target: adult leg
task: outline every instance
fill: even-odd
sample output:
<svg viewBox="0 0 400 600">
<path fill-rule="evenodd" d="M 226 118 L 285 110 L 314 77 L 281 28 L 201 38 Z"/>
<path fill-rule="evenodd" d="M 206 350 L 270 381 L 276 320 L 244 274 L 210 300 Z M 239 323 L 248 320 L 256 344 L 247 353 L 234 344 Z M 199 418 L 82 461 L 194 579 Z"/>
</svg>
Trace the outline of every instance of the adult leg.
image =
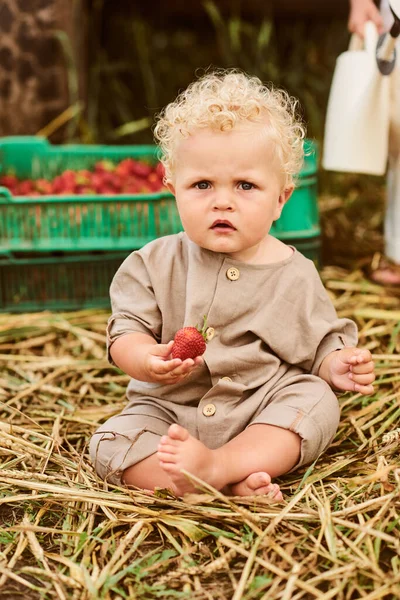
<svg viewBox="0 0 400 600">
<path fill-rule="evenodd" d="M 400 69 L 398 66 L 391 76 L 390 102 L 391 108 L 390 137 L 389 135 L 389 158 L 387 179 L 386 202 L 384 225 L 384 249 L 385 255 L 388 260 L 382 259 L 377 266 L 372 272 L 372 278 L 377 282 L 383 284 L 396 285 L 400 285 Z"/>
</svg>

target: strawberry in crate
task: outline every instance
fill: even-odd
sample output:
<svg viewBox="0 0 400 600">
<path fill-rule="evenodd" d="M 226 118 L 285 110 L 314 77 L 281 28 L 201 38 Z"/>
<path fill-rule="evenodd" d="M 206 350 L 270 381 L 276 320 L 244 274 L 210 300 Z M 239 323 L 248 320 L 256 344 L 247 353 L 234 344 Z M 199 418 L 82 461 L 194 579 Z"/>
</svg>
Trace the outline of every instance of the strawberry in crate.
<svg viewBox="0 0 400 600">
<path fill-rule="evenodd" d="M 131 158 L 126 158 L 116 164 L 109 160 L 99 160 L 91 170 L 83 169 L 75 171 L 68 169 L 51 179 L 42 178 L 38 179 L 19 179 L 11 173 L 0 176 L 0 185 L 9 189 L 12 194 L 17 196 L 72 195 L 107 195 L 130 194 L 145 194 L 158 192 L 165 189 L 163 182 L 164 169 L 161 163 L 151 164 Z"/>
</svg>

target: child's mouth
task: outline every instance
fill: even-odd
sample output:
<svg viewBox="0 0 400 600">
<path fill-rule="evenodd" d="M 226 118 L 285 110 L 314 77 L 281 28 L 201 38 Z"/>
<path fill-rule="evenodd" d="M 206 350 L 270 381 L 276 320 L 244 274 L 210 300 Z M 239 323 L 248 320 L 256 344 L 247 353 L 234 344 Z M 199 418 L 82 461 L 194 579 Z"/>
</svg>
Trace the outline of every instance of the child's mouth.
<svg viewBox="0 0 400 600">
<path fill-rule="evenodd" d="M 224 232 L 235 231 L 236 229 L 229 221 L 225 220 L 218 220 L 213 223 L 211 230 Z"/>
</svg>

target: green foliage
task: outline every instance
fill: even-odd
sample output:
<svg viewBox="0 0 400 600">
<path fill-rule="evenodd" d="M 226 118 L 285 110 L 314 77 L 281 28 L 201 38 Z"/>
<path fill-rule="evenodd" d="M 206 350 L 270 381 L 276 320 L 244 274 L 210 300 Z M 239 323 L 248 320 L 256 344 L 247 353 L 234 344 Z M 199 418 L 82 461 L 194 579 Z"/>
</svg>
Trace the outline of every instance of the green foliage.
<svg viewBox="0 0 400 600">
<path fill-rule="evenodd" d="M 216 3 L 211 0 L 206 0 L 204 7 L 214 27 L 218 42 L 222 66 L 231 67 L 238 67 L 246 71 L 287 90 L 294 96 L 300 99 L 310 131 L 311 135 L 320 138 L 322 134 L 325 110 L 336 55 L 342 50 L 340 42 L 345 42 L 346 29 L 342 21 L 335 21 L 328 25 L 314 20 L 291 20 L 279 21 L 268 15 L 260 22 L 244 20 L 237 14 L 224 21 Z M 331 48 L 334 39 L 340 43 Z"/>
<path fill-rule="evenodd" d="M 229 14 L 223 14 L 216 1 L 208 0 L 195 10 L 199 17 L 187 20 L 159 19 L 156 12 L 150 16 L 142 16 L 138 7 L 116 4 L 112 8 L 102 0 L 97 0 L 92 4 L 89 37 L 91 44 L 87 122 L 81 122 L 81 135 L 87 141 L 108 143 L 117 139 L 125 143 L 147 143 L 152 141 L 151 125 L 155 114 L 193 80 L 196 75 L 211 67 L 236 67 L 287 89 L 290 94 L 299 98 L 310 137 L 321 139 L 328 95 L 336 57 L 347 46 L 348 36 L 346 24 L 342 18 L 327 22 L 317 18 L 288 16 L 277 18 L 267 7 L 260 20 L 256 14 L 241 16 L 241 2 L 233 3 Z"/>
<path fill-rule="evenodd" d="M 16 535 L 15 533 L 12 533 L 0 528 L 0 545 L 5 545 L 14 542 Z"/>
</svg>

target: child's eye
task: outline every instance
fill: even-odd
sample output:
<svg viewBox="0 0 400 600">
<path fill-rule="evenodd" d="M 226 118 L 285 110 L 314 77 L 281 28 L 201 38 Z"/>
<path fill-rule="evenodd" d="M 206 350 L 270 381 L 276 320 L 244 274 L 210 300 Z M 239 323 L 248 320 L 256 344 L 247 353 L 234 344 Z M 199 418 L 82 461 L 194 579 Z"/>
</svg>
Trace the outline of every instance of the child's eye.
<svg viewBox="0 0 400 600">
<path fill-rule="evenodd" d="M 208 181 L 199 181 L 201 182 L 197 182 L 195 185 L 196 188 L 203 190 L 209 189 L 210 185 Z"/>
<path fill-rule="evenodd" d="M 239 186 L 242 190 L 247 191 L 248 191 L 254 188 L 255 187 L 254 184 L 253 184 L 249 182 L 243 181 L 239 183 Z"/>
</svg>

